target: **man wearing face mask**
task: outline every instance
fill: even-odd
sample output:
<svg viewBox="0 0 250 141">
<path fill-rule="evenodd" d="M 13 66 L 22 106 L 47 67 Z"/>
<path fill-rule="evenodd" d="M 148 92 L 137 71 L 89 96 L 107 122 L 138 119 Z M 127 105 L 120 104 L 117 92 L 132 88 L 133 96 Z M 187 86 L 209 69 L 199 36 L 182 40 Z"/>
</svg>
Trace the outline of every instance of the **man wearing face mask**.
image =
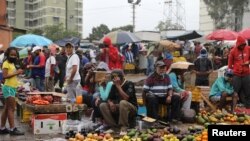
<svg viewBox="0 0 250 141">
<path fill-rule="evenodd" d="M 232 78 L 233 80 L 233 71 L 231 69 L 227 69 L 224 74 L 224 77 L 220 77 L 216 79 L 216 80 L 213 84 L 211 89 L 209 97 L 212 102 L 219 102 L 219 109 L 225 108 L 224 107 L 226 103 L 226 99 L 228 96 L 232 96 L 233 98 L 233 108 L 231 109 L 233 112 L 237 103 L 238 97 L 237 93 L 233 93 Z"/>
<path fill-rule="evenodd" d="M 32 77 L 35 81 L 36 88 L 40 91 L 43 92 L 45 89 L 44 84 L 45 86 L 45 64 L 46 58 L 43 52 L 42 51 L 42 47 L 38 46 L 35 46 L 32 51 L 35 55 L 34 62 L 33 60 L 33 65 L 28 65 L 27 68 L 31 68 L 32 70 Z"/>
<path fill-rule="evenodd" d="M 146 106 L 147 110 L 147 116 L 154 118 L 159 119 L 158 113 L 159 109 L 159 104 L 167 105 L 168 111 L 168 120 L 171 121 L 178 121 L 180 117 L 179 116 L 180 111 L 181 99 L 179 95 L 175 95 L 173 94 L 173 90 L 169 76 L 166 73 L 166 64 L 162 61 L 157 61 L 155 64 L 155 72 L 150 75 L 149 76 L 146 80 L 143 87 L 143 92 L 142 94 L 143 102 Z"/>
<path fill-rule="evenodd" d="M 238 94 L 242 103 L 245 105 L 246 108 L 250 108 L 250 71 L 249 67 L 250 59 L 250 48 L 248 45 L 247 47 L 246 41 L 242 36 L 238 36 L 237 39 L 236 44 L 230 52 L 228 62 L 228 68 L 233 69 L 234 74 L 233 81 L 234 93 Z M 242 94 L 239 92 L 243 92 Z"/>
<path fill-rule="evenodd" d="M 102 61 L 108 64 L 108 65 L 110 69 L 110 70 L 117 69 L 122 69 L 120 64 L 118 63 L 120 63 L 118 59 L 119 58 L 120 58 L 119 56 L 118 49 L 112 45 L 111 40 L 109 37 L 105 37 L 103 40 L 104 48 L 101 49 L 100 60 L 101 61 Z"/>
<path fill-rule="evenodd" d="M 200 56 L 195 60 L 194 65 L 194 72 L 196 75 L 195 85 L 198 86 L 209 86 L 209 75 L 212 71 L 212 64 L 211 60 L 208 59 L 208 54 L 206 49 L 204 47 L 200 52 Z"/>
</svg>

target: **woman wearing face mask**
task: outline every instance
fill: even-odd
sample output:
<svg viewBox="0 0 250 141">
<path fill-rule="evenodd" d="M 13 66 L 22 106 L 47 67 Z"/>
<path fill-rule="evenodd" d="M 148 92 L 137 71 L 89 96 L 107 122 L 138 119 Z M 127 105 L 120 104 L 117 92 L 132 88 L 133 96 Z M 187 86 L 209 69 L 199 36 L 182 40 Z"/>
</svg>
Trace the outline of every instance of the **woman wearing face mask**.
<svg viewBox="0 0 250 141">
<path fill-rule="evenodd" d="M 14 48 L 8 48 L 6 52 L 5 53 L 5 59 L 2 67 L 3 73 L 3 77 L 5 80 L 5 82 L 3 86 L 2 85 L 2 90 L 5 101 L 4 109 L 2 113 L 1 120 L 0 134 L 7 134 L 9 133 L 11 135 L 23 135 L 24 133 L 20 131 L 15 127 L 14 120 L 14 114 L 16 102 L 15 101 L 16 89 L 18 84 L 17 75 L 22 74 L 24 70 L 20 69 L 16 70 L 15 63 L 16 63 L 18 58 L 19 58 L 17 50 Z M 10 129 L 8 129 L 5 127 L 7 119 L 8 119 L 10 127 Z"/>
</svg>

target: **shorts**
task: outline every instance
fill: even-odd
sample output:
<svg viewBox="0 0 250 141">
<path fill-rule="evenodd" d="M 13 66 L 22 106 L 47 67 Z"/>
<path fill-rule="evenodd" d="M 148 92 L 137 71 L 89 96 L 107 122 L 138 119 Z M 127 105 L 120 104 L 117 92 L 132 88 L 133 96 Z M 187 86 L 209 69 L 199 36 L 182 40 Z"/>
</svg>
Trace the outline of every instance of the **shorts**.
<svg viewBox="0 0 250 141">
<path fill-rule="evenodd" d="M 3 95 L 6 100 L 8 97 L 15 97 L 16 95 L 16 88 L 11 87 L 9 86 L 3 85 L 2 88 Z"/>
<path fill-rule="evenodd" d="M 212 102 L 216 102 L 220 101 L 221 97 L 221 92 L 218 92 L 218 93 L 214 95 L 209 98 Z"/>
</svg>

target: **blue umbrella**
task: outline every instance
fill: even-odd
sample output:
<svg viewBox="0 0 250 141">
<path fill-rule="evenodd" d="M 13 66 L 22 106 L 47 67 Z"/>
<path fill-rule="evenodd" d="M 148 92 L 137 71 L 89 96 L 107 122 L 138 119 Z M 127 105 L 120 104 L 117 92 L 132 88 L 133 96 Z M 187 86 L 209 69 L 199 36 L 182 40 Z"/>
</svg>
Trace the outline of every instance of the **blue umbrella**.
<svg viewBox="0 0 250 141">
<path fill-rule="evenodd" d="M 10 45 L 12 47 L 23 47 L 36 45 L 37 46 L 47 46 L 53 43 L 52 42 L 52 41 L 48 39 L 45 37 L 37 35 L 31 34 L 25 34 L 27 35 L 22 35 L 13 40 Z"/>
</svg>

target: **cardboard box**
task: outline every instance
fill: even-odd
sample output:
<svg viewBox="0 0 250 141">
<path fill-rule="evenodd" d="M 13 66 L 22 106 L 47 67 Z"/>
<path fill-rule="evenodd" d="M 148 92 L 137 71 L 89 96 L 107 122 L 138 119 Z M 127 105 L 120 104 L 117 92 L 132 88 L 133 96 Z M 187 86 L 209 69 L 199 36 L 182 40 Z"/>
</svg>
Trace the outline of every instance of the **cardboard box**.
<svg viewBox="0 0 250 141">
<path fill-rule="evenodd" d="M 60 113 L 56 114 L 34 114 L 32 118 L 32 125 L 33 133 L 36 134 L 53 134 L 62 133 L 62 125 L 65 120 L 67 120 L 67 113 Z"/>
</svg>

